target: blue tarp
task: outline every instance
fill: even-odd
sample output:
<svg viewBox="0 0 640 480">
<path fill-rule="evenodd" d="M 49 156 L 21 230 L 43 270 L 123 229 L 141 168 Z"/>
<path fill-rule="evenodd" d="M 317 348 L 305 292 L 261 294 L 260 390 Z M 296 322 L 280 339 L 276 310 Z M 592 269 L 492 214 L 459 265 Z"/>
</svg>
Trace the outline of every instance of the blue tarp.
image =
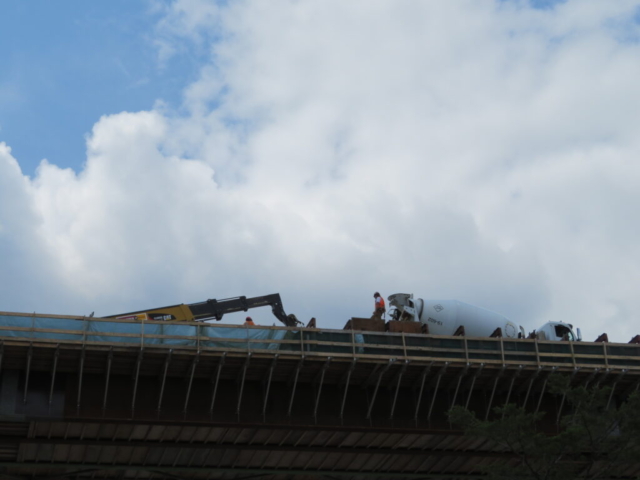
<svg viewBox="0 0 640 480">
<path fill-rule="evenodd" d="M 288 330 L 233 327 L 223 327 L 203 325 L 180 325 L 172 324 L 111 322 L 85 319 L 32 317 L 5 315 L 0 315 L 0 327 L 15 327 L 26 328 L 30 330 L 0 330 L 0 337 L 9 337 L 29 339 L 75 340 L 82 341 L 84 337 L 89 342 L 112 342 L 133 344 L 156 345 L 195 346 L 198 342 L 196 337 L 200 335 L 200 346 L 209 347 L 230 349 L 253 350 L 263 349 L 276 350 L 280 349 L 280 344 L 268 342 L 271 340 L 283 340 Z M 30 329 L 50 329 L 54 332 L 37 332 Z M 54 330 L 76 331 L 78 333 L 59 333 Z M 153 334 L 167 336 L 163 338 L 152 338 Z M 264 340 L 264 342 L 249 342 L 249 340 Z M 128 336 L 118 336 L 124 333 Z"/>
</svg>

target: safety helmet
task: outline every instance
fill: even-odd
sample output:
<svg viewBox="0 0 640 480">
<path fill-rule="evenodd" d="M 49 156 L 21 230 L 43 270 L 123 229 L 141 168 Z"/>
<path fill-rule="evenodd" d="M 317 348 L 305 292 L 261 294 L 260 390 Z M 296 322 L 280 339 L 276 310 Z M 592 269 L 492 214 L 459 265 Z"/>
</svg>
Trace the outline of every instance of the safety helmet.
<svg viewBox="0 0 640 480">
<path fill-rule="evenodd" d="M 374 298 L 378 297 L 380 296 L 379 292 L 375 292 L 374 294 Z"/>
</svg>

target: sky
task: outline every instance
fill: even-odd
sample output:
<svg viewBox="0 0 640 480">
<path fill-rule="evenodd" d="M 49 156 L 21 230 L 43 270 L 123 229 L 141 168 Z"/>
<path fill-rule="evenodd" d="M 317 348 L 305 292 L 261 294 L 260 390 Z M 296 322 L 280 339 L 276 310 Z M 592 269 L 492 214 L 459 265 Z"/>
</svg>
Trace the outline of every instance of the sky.
<svg viewBox="0 0 640 480">
<path fill-rule="evenodd" d="M 456 299 L 501 313 L 530 331 L 553 319 L 578 325 L 587 341 L 606 331 L 612 340 L 625 342 L 640 331 L 640 226 L 637 214 L 640 196 L 640 0 L 455 0 L 444 2 L 399 0 L 210 2 L 206 0 L 66 2 L 8 0 L 0 5 L 0 270 L 0 310 L 96 316 L 208 299 L 281 293 L 286 310 L 306 322 L 313 315 L 321 327 L 341 328 L 349 317 L 371 315 L 374 293 L 411 293 L 424 299 Z M 267 308 L 250 313 L 259 325 L 276 323 Z M 224 319 L 237 324 L 245 315 L 235 315 Z"/>
</svg>

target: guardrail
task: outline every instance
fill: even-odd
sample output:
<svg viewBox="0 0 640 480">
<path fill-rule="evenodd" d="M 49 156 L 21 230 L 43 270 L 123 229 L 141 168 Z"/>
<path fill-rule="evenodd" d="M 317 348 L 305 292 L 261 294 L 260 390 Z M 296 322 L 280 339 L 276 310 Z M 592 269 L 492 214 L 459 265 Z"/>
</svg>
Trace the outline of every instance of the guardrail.
<svg viewBox="0 0 640 480">
<path fill-rule="evenodd" d="M 498 365 L 508 364 L 540 366 L 621 368 L 640 371 L 640 344 L 628 344 L 577 342 L 555 342 L 523 339 L 458 337 L 400 333 L 362 332 L 357 331 L 290 327 L 253 327 L 195 322 L 177 322 L 137 321 L 51 315 L 0 312 L 0 341 L 4 343 L 16 342 L 67 344 L 151 348 L 181 348 L 198 351 L 225 352 L 279 353 L 292 355 L 372 358 L 385 359 L 394 358 L 420 362 L 437 361 L 493 364 Z"/>
</svg>

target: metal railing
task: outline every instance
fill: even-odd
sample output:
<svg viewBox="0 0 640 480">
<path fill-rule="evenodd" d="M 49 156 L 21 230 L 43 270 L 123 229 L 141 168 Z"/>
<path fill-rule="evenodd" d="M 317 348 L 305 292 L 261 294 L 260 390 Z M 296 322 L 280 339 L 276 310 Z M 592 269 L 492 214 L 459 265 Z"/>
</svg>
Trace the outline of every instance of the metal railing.
<svg viewBox="0 0 640 480">
<path fill-rule="evenodd" d="M 289 327 L 252 327 L 194 322 L 137 321 L 65 316 L 0 312 L 0 339 L 3 343 L 18 342 L 78 345 L 89 347 L 93 345 L 129 348 L 164 348 L 192 350 L 199 352 L 245 352 L 290 355 L 348 357 L 387 359 L 391 358 L 422 362 L 434 361 L 507 365 L 606 368 L 622 368 L 640 371 L 640 345 L 584 342 L 557 342 L 528 339 L 479 338 L 398 333 Z"/>
</svg>

